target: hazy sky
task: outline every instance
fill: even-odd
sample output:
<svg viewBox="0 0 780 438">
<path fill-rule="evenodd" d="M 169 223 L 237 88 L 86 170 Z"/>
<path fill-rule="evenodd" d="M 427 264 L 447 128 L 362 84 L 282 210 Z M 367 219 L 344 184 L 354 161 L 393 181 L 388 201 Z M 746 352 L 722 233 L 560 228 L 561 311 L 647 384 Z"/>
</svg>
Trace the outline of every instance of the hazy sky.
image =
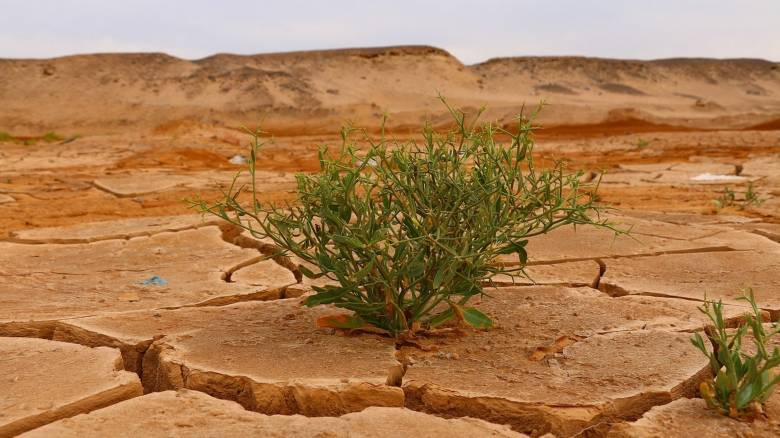
<svg viewBox="0 0 780 438">
<path fill-rule="evenodd" d="M 323 0 L 317 1 L 283 0 L 0 0 L 0 57 L 49 57 L 78 53 L 144 51 L 159 51 L 185 58 L 198 58 L 219 52 L 246 54 L 311 49 L 413 44 L 426 44 L 445 48 L 467 64 L 498 56 L 537 55 L 575 55 L 643 59 L 670 57 L 757 57 L 780 61 L 780 0 L 570 0 L 524 1 L 494 0 L 471 1 L 453 0 Z"/>
</svg>

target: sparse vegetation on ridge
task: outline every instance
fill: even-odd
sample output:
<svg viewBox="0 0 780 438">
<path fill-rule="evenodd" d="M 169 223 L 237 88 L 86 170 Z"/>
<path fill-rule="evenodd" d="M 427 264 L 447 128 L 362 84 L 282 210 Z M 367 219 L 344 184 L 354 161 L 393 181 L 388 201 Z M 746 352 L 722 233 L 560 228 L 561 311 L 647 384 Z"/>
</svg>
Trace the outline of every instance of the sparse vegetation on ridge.
<svg viewBox="0 0 780 438">
<path fill-rule="evenodd" d="M 641 150 L 644 149 L 650 145 L 650 141 L 643 138 L 639 138 L 636 144 L 637 148 Z"/>
<path fill-rule="evenodd" d="M 491 318 L 468 304 L 470 298 L 482 294 L 484 282 L 497 274 L 523 275 L 528 258 L 526 247 L 529 239 L 567 225 L 611 226 L 598 218 L 599 208 L 592 197 L 598 182 L 582 187 L 581 173 L 568 173 L 563 162 L 556 162 L 551 169 L 541 170 L 534 166 L 533 116 L 517 116 L 518 130 L 513 134 L 491 124 L 467 123 L 465 113 L 449 107 L 456 129 L 440 134 L 427 124 L 422 131 L 422 143 L 391 140 L 382 135 L 377 141 L 364 134 L 365 147 L 360 149 L 352 137 L 361 131 L 350 128 L 342 130 L 342 145 L 335 153 L 326 147 L 320 149 L 320 172 L 297 175 L 298 202 L 283 208 L 258 202 L 254 183 L 255 165 L 264 142 L 258 132 L 253 133 L 248 165 L 252 182 L 249 187 L 231 187 L 220 202 L 209 203 L 197 198 L 189 203 L 202 212 L 214 214 L 248 230 L 256 238 L 271 238 L 280 248 L 304 261 L 299 270 L 308 278 L 327 277 L 339 284 L 313 288 L 317 292 L 306 299 L 307 306 L 330 304 L 353 311 L 355 316 L 334 319 L 327 323 L 340 328 L 358 328 L 370 325 L 396 336 L 439 327 L 448 323 L 461 322 L 482 330 L 493 326 Z M 498 256 L 513 254 L 518 262 L 512 267 L 497 264 Z M 253 196 L 251 206 L 242 205 L 238 197 L 246 190 Z M 501 144 L 496 137 L 507 136 L 510 144 Z"/>
<path fill-rule="evenodd" d="M 708 357 L 714 380 L 701 383 L 700 392 L 709 407 L 717 410 L 724 415 L 739 419 L 751 419 L 763 414 L 763 403 L 769 398 L 780 378 L 775 369 L 780 363 L 780 350 L 776 346 L 770 353 L 768 344 L 771 338 L 780 331 L 780 327 L 776 322 L 769 328 L 765 327 L 752 290 L 748 288 L 743 299 L 750 304 L 751 312 L 745 314 L 743 323 L 735 330 L 729 329 L 723 317 L 723 305 L 721 301 L 716 302 L 706 300 L 699 310 L 711 320 L 712 324 L 704 330 L 713 350 L 706 347 L 702 336 L 698 332 L 692 337 L 692 343 Z M 743 350 L 743 339 L 749 330 L 755 347 L 755 353 L 749 354 Z"/>
<path fill-rule="evenodd" d="M 764 202 L 755 191 L 752 182 L 749 182 L 742 201 L 737 201 L 737 193 L 729 187 L 725 187 L 720 196 L 716 199 L 712 201 L 717 210 L 732 206 L 737 206 L 741 209 L 745 209 L 752 206 L 759 206 Z"/>
<path fill-rule="evenodd" d="M 40 136 L 16 136 L 4 131 L 0 131 L 0 142 L 10 142 L 28 145 L 33 145 L 40 141 L 47 143 L 51 143 L 65 140 L 65 137 L 53 131 L 47 132 Z M 74 139 L 78 136 L 74 136 L 67 139 Z"/>
</svg>

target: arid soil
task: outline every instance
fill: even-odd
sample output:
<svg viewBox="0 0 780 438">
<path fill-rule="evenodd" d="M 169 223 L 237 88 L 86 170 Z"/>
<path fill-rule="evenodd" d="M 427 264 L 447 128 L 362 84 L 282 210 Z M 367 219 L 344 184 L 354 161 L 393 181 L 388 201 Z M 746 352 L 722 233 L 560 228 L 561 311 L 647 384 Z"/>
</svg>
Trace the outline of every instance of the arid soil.
<svg viewBox="0 0 780 438">
<path fill-rule="evenodd" d="M 247 56 L 219 55 L 191 62 L 161 54 L 87 55 L 45 60 L 0 60 L 0 436 L 267 436 L 389 437 L 394 436 L 770 436 L 780 434 L 780 394 L 769 399 L 768 418 L 747 424 L 715 415 L 697 396 L 698 382 L 709 377 L 707 360 L 688 341 L 707 321 L 697 308 L 705 296 L 723 300 L 728 321 L 736 325 L 746 308 L 739 289 L 752 286 L 767 320 L 780 320 L 780 65 L 769 61 L 688 59 L 632 61 L 574 58 L 510 58 L 466 66 L 442 50 L 428 47 L 397 47 Z M 312 290 L 291 259 L 266 259 L 275 250 L 211 218 L 195 215 L 182 200 L 197 195 L 214 200 L 243 166 L 249 139 L 240 127 L 261 127 L 274 140 L 260 151 L 258 178 L 262 201 L 294 201 L 295 172 L 316 171 L 318 145 L 339 143 L 339 126 L 349 120 L 375 134 L 382 112 L 388 111 L 388 135 L 412 140 L 425 120 L 444 130 L 450 123 L 436 90 L 472 115 L 485 104 L 484 119 L 513 130 L 513 115 L 547 100 L 536 131 L 538 163 L 564 158 L 589 181 L 600 180 L 599 197 L 611 209 L 606 216 L 632 234 L 615 238 L 609 231 L 585 228 L 561 229 L 528 242 L 530 280 L 496 279 L 476 305 L 497 321 L 492 331 L 459 330 L 400 344 L 380 335 L 319 329 L 314 321 L 339 309 L 302 307 L 299 298 Z"/>
</svg>

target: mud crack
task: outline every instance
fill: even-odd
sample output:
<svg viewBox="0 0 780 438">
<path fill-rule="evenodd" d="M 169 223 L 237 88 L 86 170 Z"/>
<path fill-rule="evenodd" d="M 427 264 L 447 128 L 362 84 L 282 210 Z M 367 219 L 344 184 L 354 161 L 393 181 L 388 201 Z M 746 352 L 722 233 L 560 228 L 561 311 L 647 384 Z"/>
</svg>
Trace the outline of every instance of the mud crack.
<svg viewBox="0 0 780 438">
<path fill-rule="evenodd" d="M 290 258 L 282 254 L 283 250 L 278 246 L 249 237 L 243 234 L 243 229 L 233 224 L 227 222 L 223 222 L 219 224 L 222 239 L 226 242 L 245 249 L 254 249 L 265 256 L 254 261 L 253 263 L 266 259 L 270 259 L 292 272 L 298 283 L 302 282 L 303 276 L 298 267 Z M 253 264 L 249 262 L 249 264 L 236 268 L 230 275 L 240 268 Z"/>
</svg>

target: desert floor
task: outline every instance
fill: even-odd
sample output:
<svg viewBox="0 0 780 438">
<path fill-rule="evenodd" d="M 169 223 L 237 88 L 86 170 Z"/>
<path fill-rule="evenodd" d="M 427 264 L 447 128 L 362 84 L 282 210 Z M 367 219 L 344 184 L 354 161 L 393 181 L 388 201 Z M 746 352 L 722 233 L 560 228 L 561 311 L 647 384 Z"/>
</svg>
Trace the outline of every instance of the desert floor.
<svg viewBox="0 0 780 438">
<path fill-rule="evenodd" d="M 291 261 L 265 259 L 271 248 L 189 209 L 182 200 L 196 194 L 214 200 L 244 165 L 233 163 L 247 152 L 248 140 L 231 109 L 202 119 L 191 116 L 202 111 L 173 98 L 170 121 L 161 108 L 145 114 L 141 103 L 126 123 L 104 124 L 94 91 L 71 110 L 35 109 L 33 104 L 65 98 L 53 92 L 23 103 L 8 84 L 0 88 L 0 99 L 15 104 L 0 110 L 0 126 L 12 133 L 0 142 L 0 436 L 175 436 L 523 436 L 761 436 L 780 435 L 780 394 L 767 402 L 768 418 L 747 424 L 715 415 L 697 398 L 698 384 L 708 377 L 708 362 L 688 340 L 708 323 L 697 309 L 704 297 L 723 300 L 730 323 L 736 324 L 746 309 L 739 290 L 752 287 L 768 321 L 780 317 L 780 72 L 746 85 L 716 77 L 700 87 L 728 83 L 723 101 L 674 96 L 675 90 L 640 89 L 639 78 L 653 83 L 655 70 L 625 71 L 615 67 L 615 79 L 592 79 L 602 87 L 590 94 L 559 70 L 556 89 L 547 79 L 535 82 L 558 92 L 574 112 L 579 98 L 592 101 L 581 121 L 558 115 L 552 95 L 552 113 L 536 136 L 539 161 L 565 159 L 591 181 L 601 177 L 600 196 L 613 222 L 632 229 L 629 237 L 589 228 L 555 230 L 528 243 L 530 281 L 498 283 L 476 304 L 498 322 L 491 332 L 467 330 L 402 344 L 377 334 L 340 332 L 317 327 L 314 320 L 336 309 L 302 307 L 299 299 L 312 289 Z M 318 54 L 261 61 L 278 63 L 294 73 L 270 77 L 282 92 L 268 92 L 282 117 L 268 121 L 275 140 L 260 153 L 258 179 L 263 201 L 294 200 L 294 173 L 316 170 L 318 145 L 339 143 L 335 131 L 302 123 L 305 105 L 329 106 L 327 118 L 370 120 L 376 108 L 318 100 L 285 101 L 285 83 L 311 73 L 294 70 L 294 62 L 320 62 L 324 72 L 343 60 Z M 56 76 L 80 59 L 0 65 L 0 73 L 23 89 Z M 483 76 L 501 64 L 452 67 L 452 75 L 480 74 L 496 106 L 507 75 Z M 360 52 L 355 56 L 369 78 L 388 63 L 420 63 L 401 54 Z M 428 107 L 403 108 L 396 136 L 413 139 L 416 134 L 405 125 L 431 115 Z M 386 89 L 372 99 L 390 106 L 406 102 Z M 529 91 L 503 104 L 506 112 L 539 95 Z M 731 205 L 715 206 L 728 187 L 735 195 Z M 479 87 L 467 100 L 457 88 L 454 101 L 479 102 Z M 321 95 L 345 98 L 345 87 L 323 90 Z M 673 119 L 683 106 L 698 116 Z M 41 68 L 35 81 L 24 76 L 24 69 Z M 435 51 L 431 63 L 452 63 Z M 252 73 L 236 67 L 229 79 Z M 127 102 L 146 95 L 116 94 Z M 734 86 L 754 91 L 736 97 Z M 759 202 L 744 198 L 750 186 Z M 87 80 L 74 73 L 62 81 Z M 643 95 L 617 87 L 618 81 Z"/>
</svg>

